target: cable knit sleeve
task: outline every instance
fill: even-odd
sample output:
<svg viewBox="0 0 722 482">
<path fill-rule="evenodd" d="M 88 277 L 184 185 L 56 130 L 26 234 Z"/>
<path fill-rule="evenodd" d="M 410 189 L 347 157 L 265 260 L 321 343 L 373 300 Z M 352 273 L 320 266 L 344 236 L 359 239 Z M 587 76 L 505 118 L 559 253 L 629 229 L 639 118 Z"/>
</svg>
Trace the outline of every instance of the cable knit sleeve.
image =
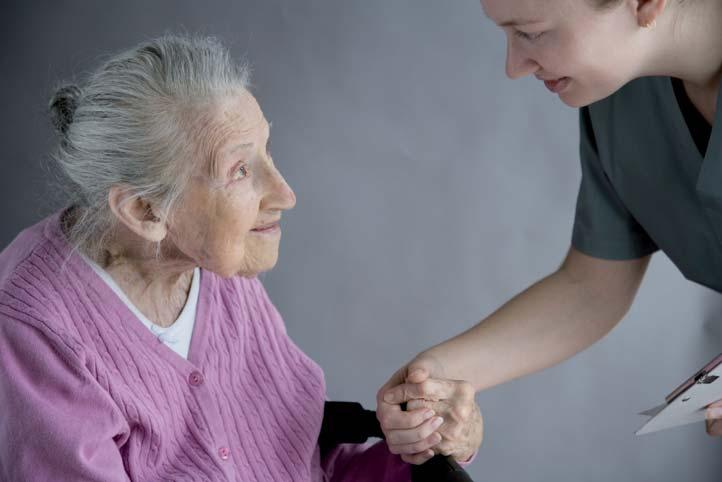
<svg viewBox="0 0 722 482">
<path fill-rule="evenodd" d="M 54 480 L 112 482 L 129 481 L 116 440 L 127 437 L 128 428 L 118 409 L 90 374 L 74 351 L 53 333 L 5 316 L 0 316 L 0 480 L 25 481 Z"/>
<path fill-rule="evenodd" d="M 381 441 L 373 444 L 358 445 L 352 444 L 342 444 L 325 457 L 323 464 L 325 472 L 330 482 L 410 482 L 411 478 L 409 465 L 402 461 L 399 456 L 390 453 L 385 442 Z"/>
</svg>

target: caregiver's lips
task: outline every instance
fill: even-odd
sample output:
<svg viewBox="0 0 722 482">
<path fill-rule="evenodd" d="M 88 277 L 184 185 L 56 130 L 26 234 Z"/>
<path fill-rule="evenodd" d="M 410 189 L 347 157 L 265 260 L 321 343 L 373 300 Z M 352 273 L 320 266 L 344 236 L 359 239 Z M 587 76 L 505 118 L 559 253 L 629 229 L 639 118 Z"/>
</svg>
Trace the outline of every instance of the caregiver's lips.
<svg viewBox="0 0 722 482">
<path fill-rule="evenodd" d="M 274 234 L 280 232 L 280 226 L 278 221 L 275 222 L 264 224 L 250 230 L 253 232 L 263 234 Z"/>
<path fill-rule="evenodd" d="M 552 92 L 558 94 L 565 90 L 569 84 L 571 80 L 569 77 L 560 77 L 562 78 L 544 80 L 546 79 L 539 79 L 544 81 L 544 85 Z"/>
</svg>

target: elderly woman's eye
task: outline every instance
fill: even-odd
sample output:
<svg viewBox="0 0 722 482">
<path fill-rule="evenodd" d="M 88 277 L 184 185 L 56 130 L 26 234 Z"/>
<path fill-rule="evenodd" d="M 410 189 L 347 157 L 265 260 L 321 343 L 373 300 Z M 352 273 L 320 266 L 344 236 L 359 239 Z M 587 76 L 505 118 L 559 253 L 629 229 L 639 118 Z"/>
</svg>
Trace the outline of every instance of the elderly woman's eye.
<svg viewBox="0 0 722 482">
<path fill-rule="evenodd" d="M 245 165 L 240 165 L 237 169 L 234 175 L 235 180 L 236 179 L 242 179 L 248 176 L 249 174 L 249 170 L 247 166 Z"/>
</svg>

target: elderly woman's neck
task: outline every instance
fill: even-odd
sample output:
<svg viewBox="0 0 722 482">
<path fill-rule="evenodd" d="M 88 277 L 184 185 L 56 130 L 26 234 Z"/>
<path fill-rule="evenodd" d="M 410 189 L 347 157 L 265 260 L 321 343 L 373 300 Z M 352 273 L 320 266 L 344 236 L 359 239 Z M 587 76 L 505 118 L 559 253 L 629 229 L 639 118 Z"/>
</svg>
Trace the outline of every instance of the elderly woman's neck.
<svg viewBox="0 0 722 482">
<path fill-rule="evenodd" d="M 129 233 L 116 233 L 113 243 L 95 260 L 113 279 L 136 307 L 151 321 L 160 326 L 170 326 L 175 322 L 186 303 L 192 280 L 195 265 L 191 260 L 176 252 L 165 250 L 158 257 L 155 247 L 146 242 L 140 242 Z"/>
</svg>

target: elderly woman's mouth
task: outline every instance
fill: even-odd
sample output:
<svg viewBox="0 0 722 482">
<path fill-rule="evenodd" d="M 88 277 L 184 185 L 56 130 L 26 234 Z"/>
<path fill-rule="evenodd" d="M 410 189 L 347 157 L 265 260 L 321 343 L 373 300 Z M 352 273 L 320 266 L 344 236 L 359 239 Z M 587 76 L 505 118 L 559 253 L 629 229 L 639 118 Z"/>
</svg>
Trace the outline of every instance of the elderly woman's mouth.
<svg viewBox="0 0 722 482">
<path fill-rule="evenodd" d="M 251 229 L 251 233 L 252 232 L 263 234 L 273 234 L 280 233 L 280 226 L 278 221 L 274 222 L 258 226 L 258 227 Z"/>
</svg>

